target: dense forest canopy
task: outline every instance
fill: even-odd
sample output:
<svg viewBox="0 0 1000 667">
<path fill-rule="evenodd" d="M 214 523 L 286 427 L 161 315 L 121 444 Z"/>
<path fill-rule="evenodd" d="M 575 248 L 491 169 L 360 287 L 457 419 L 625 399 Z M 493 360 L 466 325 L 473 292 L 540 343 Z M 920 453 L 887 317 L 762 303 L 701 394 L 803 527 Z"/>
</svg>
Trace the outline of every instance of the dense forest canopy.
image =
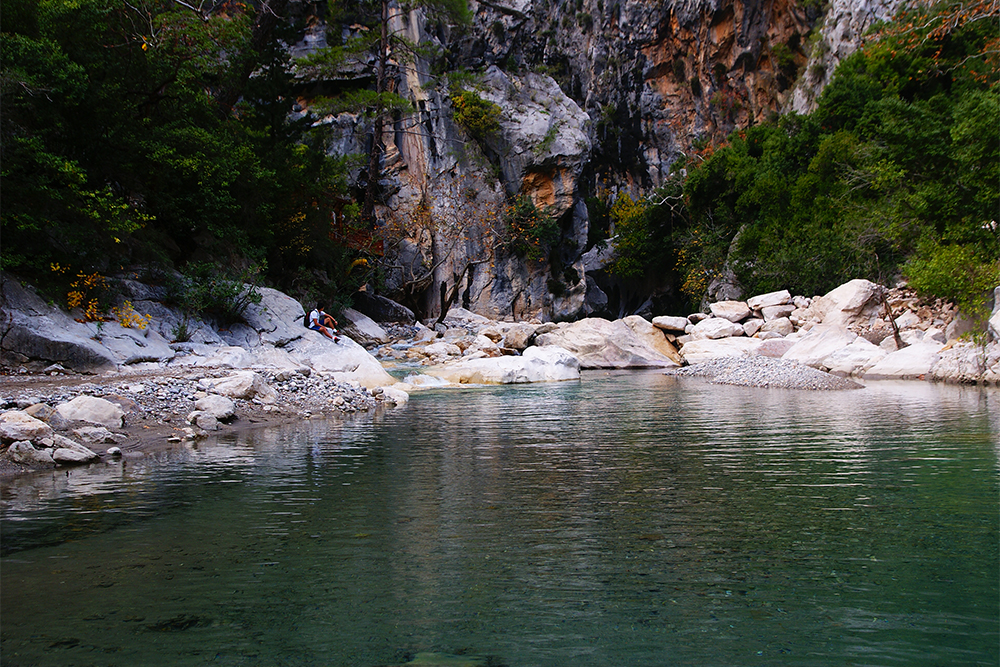
<svg viewBox="0 0 1000 667">
<path fill-rule="evenodd" d="M 151 279 L 162 269 L 180 270 L 187 280 L 177 296 L 194 310 L 212 309 L 232 294 L 213 285 L 263 281 L 303 298 L 348 299 L 359 284 L 373 279 L 378 262 L 368 262 L 346 225 L 369 230 L 379 163 L 379 145 L 372 141 L 367 156 L 329 156 L 322 126 L 296 105 L 306 78 L 295 79 L 285 44 L 296 39 L 291 23 L 271 20 L 288 1 L 189 3 L 172 0 L 5 0 L 0 7 L 2 74 L 2 268 L 78 305 L 107 284 L 105 277 L 141 270 Z M 888 283 L 902 273 L 917 289 L 971 306 L 1000 279 L 1000 68 L 999 12 L 994 1 L 916 9 L 869 35 L 866 46 L 843 62 L 810 116 L 790 115 L 735 132 L 722 146 L 701 146 L 659 191 L 605 202 L 591 198 L 591 230 L 614 229 L 612 273 L 625 280 L 667 275 L 696 306 L 712 280 L 730 269 L 746 294 L 784 288 L 811 296 L 857 276 Z M 374 125 L 390 113 L 406 113 L 405 101 L 393 95 L 385 80 L 388 52 L 418 51 L 384 31 L 388 1 L 357 1 L 329 11 L 329 21 L 367 21 L 367 29 L 300 64 L 300 69 L 334 67 L 350 56 L 373 70 L 354 89 L 329 105 L 363 111 Z M 464 2 L 421 2 L 455 24 L 468 21 Z M 349 183 L 351 172 L 368 181 Z"/>
</svg>

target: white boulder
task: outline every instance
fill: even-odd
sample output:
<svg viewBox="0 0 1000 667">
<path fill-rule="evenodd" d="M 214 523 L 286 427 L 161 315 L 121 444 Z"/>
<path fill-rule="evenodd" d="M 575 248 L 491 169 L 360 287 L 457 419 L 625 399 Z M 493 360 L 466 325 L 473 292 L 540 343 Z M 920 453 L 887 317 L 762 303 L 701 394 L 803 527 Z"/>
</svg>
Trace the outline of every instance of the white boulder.
<svg viewBox="0 0 1000 667">
<path fill-rule="evenodd" d="M 45 449 L 39 449 L 34 447 L 31 442 L 25 441 L 18 441 L 10 445 L 6 452 L 10 459 L 16 462 L 30 466 L 39 465 L 52 465 L 54 462 L 51 452 Z"/>
<path fill-rule="evenodd" d="M 652 325 L 665 331 L 680 333 L 684 333 L 687 326 L 691 324 L 687 317 L 675 316 L 658 316 L 653 318 Z"/>
<path fill-rule="evenodd" d="M 35 418 L 23 411 L 15 410 L 0 414 L 0 439 L 4 442 L 29 441 L 52 435 L 53 430 L 49 424 Z"/>
<path fill-rule="evenodd" d="M 847 346 L 835 351 L 826 357 L 824 363 L 831 374 L 850 376 L 861 376 L 871 367 L 886 357 L 888 353 L 883 349 L 864 338 L 859 336 Z"/>
<path fill-rule="evenodd" d="M 845 327 L 852 324 L 867 325 L 880 318 L 883 308 L 883 297 L 886 289 L 875 283 L 861 279 L 856 279 L 839 286 L 825 295 L 814 299 L 809 308 L 811 317 L 824 324 Z"/>
<path fill-rule="evenodd" d="M 782 336 L 788 336 L 794 332 L 794 327 L 791 321 L 786 317 L 780 317 L 765 322 L 760 329 L 760 332 L 767 333 L 772 332 L 777 333 Z"/>
<path fill-rule="evenodd" d="M 217 394 L 211 394 L 197 400 L 195 404 L 195 410 L 211 415 L 220 421 L 226 421 L 232 419 L 236 416 L 236 407 L 234 402 L 228 397 Z"/>
<path fill-rule="evenodd" d="M 800 338 L 782 357 L 784 360 L 793 361 L 816 368 L 829 368 L 827 360 L 831 355 L 854 342 L 859 336 L 839 326 L 823 324 L 815 327 Z"/>
<path fill-rule="evenodd" d="M 750 309 L 757 311 L 761 311 L 765 308 L 784 305 L 792 303 L 792 296 L 788 290 L 782 290 L 774 292 L 766 293 L 749 298 L 746 303 Z"/>
<path fill-rule="evenodd" d="M 920 343 L 906 347 L 891 353 L 869 369 L 863 376 L 867 379 L 925 379 L 941 358 L 940 351 L 942 347 L 938 342 Z"/>
<path fill-rule="evenodd" d="M 713 317 L 703 320 L 694 325 L 689 333 L 695 340 L 704 339 L 717 339 L 738 336 L 743 336 L 745 332 L 742 325 L 725 318 L 717 317 Z"/>
<path fill-rule="evenodd" d="M 712 303 L 709 307 L 713 316 L 717 318 L 723 318 L 737 324 L 750 316 L 751 310 L 746 302 L 730 300 Z"/>
<path fill-rule="evenodd" d="M 122 428 L 125 413 L 118 405 L 104 399 L 85 395 L 81 395 L 56 407 L 57 411 L 61 417 L 69 421 L 81 421 L 104 426 L 108 428 Z"/>
<path fill-rule="evenodd" d="M 763 343 L 760 339 L 750 338 L 740 336 L 717 339 L 700 339 L 689 342 L 682 347 L 680 351 L 683 358 L 689 364 L 695 364 L 717 358 L 750 354 L 754 354 Z"/>
<path fill-rule="evenodd" d="M 671 367 L 678 365 L 676 361 L 650 346 L 649 341 L 637 334 L 634 328 L 622 320 L 611 321 L 601 318 L 588 318 L 568 324 L 560 325 L 553 330 L 536 336 L 536 347 L 557 346 L 569 351 L 578 359 L 581 368 Z"/>
<path fill-rule="evenodd" d="M 567 350 L 554 346 L 530 347 L 520 356 L 506 356 L 491 358 L 468 359 L 426 370 L 427 374 L 454 384 L 515 384 L 580 379 L 580 365 L 578 359 Z"/>
<path fill-rule="evenodd" d="M 264 403 L 273 403 L 277 397 L 275 390 L 267 384 L 263 377 L 252 371 L 243 371 L 221 378 L 202 378 L 198 383 L 202 389 L 225 397 L 249 400 L 257 399 Z"/>
<path fill-rule="evenodd" d="M 783 305 L 768 306 L 761 309 L 761 313 L 764 320 L 769 322 L 777 319 L 790 317 L 795 310 L 795 306 L 791 304 L 785 304 Z"/>
</svg>

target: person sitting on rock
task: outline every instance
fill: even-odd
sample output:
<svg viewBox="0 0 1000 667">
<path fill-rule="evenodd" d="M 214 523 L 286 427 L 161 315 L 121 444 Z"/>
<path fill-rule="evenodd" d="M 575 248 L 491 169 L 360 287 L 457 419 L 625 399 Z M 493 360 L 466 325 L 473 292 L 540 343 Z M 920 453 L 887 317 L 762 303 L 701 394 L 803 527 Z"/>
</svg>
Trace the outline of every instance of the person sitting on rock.
<svg viewBox="0 0 1000 667">
<path fill-rule="evenodd" d="M 339 342 L 339 336 L 337 336 L 337 322 L 333 317 L 324 311 L 324 304 L 320 303 L 316 307 L 310 314 L 309 321 L 309 328 L 318 331 L 335 342 Z"/>
</svg>

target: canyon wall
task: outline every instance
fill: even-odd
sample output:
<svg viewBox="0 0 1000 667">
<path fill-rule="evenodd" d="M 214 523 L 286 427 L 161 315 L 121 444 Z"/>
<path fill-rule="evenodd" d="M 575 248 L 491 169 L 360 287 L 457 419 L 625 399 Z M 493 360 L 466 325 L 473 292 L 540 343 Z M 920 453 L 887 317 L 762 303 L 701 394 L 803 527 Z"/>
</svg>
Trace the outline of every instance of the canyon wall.
<svg viewBox="0 0 1000 667">
<path fill-rule="evenodd" d="M 473 25 L 454 29 L 416 10 L 397 16 L 390 27 L 413 43 L 438 45 L 442 56 L 393 61 L 394 91 L 410 100 L 414 112 L 399 116 L 386 129 L 379 223 L 385 238 L 380 291 L 405 303 L 423 317 L 436 316 L 451 303 L 494 318 L 573 319 L 590 315 L 619 316 L 650 311 L 649 291 L 657 289 L 655 275 L 640 290 L 617 281 L 604 270 L 610 255 L 604 242 L 613 230 L 593 230 L 587 199 L 608 199 L 623 190 L 638 196 L 661 184 L 673 171 L 734 130 L 791 110 L 807 113 L 838 62 L 857 47 L 865 28 L 896 11 L 899 0 L 832 0 L 827 7 L 799 0 L 470 0 Z M 512 197 L 521 194 L 558 222 L 561 238 L 535 254 L 514 248 L 503 218 Z M 442 74 L 460 70 L 476 73 L 468 88 L 499 107 L 498 130 L 476 138 L 454 121 L 452 95 Z M 292 2 L 292 13 L 301 31 L 292 53 L 300 57 L 326 44 L 323 2 Z M 321 118 L 332 128 L 331 154 L 364 153 L 371 138 L 371 124 L 352 114 Z M 308 110 L 308 93 L 300 102 Z"/>
</svg>

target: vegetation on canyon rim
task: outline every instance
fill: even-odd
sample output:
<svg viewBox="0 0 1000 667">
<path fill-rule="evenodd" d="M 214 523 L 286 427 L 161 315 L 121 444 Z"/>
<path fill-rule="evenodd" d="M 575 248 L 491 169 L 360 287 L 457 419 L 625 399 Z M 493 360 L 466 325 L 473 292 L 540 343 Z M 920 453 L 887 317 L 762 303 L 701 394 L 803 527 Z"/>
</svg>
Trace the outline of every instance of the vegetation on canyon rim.
<svg viewBox="0 0 1000 667">
<path fill-rule="evenodd" d="M 302 84 L 291 78 L 288 57 L 277 40 L 292 40 L 291 25 L 262 26 L 259 19 L 269 3 L 219 3 L 212 14 L 201 14 L 169 0 L 122 3 L 105 0 L 6 0 L 0 7 L 2 26 L 3 161 L 2 268 L 64 298 L 77 292 L 83 276 L 115 276 L 125 267 L 175 267 L 185 274 L 177 300 L 233 317 L 223 299 L 248 276 L 303 298 L 348 296 L 362 283 L 377 279 L 377 262 L 358 264 L 374 247 L 357 239 L 370 236 L 371 177 L 364 185 L 349 182 L 352 167 L 373 164 L 371 156 L 329 157 L 322 126 L 296 110 Z M 852 277 L 886 282 L 901 271 L 918 290 L 972 307 L 983 291 L 1000 282 L 1000 164 L 997 11 L 993 3 L 915 9 L 870 35 L 865 46 L 842 63 L 812 115 L 792 115 L 739 130 L 722 145 L 703 144 L 659 191 L 590 199 L 592 242 L 612 242 L 618 253 L 610 271 L 626 281 L 665 273 L 696 304 L 713 278 L 728 265 L 748 293 L 784 288 L 803 294 L 820 293 Z M 506 216 L 510 239 L 497 242 L 517 254 L 538 260 L 557 239 L 558 225 L 521 198 L 512 199 Z M 348 22 L 367 20 L 371 28 L 306 65 L 339 68 L 349 52 L 370 52 L 379 63 L 390 41 L 380 33 L 386 3 L 375 1 L 370 12 L 360 3 L 338 3 L 338 18 Z M 408 110 L 385 86 L 384 71 L 373 89 L 346 90 L 329 98 L 330 108 L 357 110 L 375 120 Z M 496 110 L 470 90 L 455 85 L 449 97 L 460 124 L 476 139 L 496 131 Z M 465 21 L 464 6 L 439 2 L 441 21 Z M 443 72 L 449 54 L 430 54 Z"/>
</svg>

